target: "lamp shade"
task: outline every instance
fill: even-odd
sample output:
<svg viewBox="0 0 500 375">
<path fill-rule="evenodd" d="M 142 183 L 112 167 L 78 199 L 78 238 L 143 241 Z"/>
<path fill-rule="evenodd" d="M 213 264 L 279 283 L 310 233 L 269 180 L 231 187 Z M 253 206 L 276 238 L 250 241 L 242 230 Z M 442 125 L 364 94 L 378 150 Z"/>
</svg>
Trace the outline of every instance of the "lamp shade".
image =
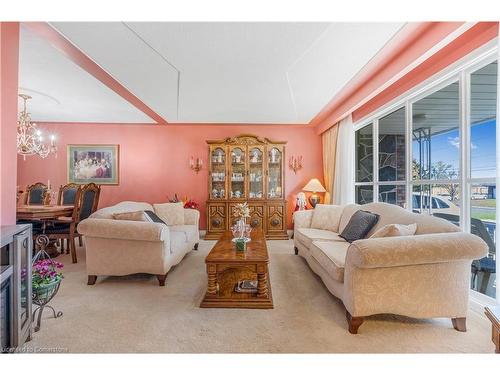
<svg viewBox="0 0 500 375">
<path fill-rule="evenodd" d="M 314 178 L 315 179 L 312 179 L 306 184 L 302 190 L 304 191 L 316 193 L 317 192 L 326 192 L 325 188 L 322 185 L 319 180 Z"/>
</svg>

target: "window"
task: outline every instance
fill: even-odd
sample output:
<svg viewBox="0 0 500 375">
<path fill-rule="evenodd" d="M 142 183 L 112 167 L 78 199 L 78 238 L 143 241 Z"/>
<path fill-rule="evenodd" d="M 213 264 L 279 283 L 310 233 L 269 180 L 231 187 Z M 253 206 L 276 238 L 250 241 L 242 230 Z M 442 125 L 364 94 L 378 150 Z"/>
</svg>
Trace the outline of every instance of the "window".
<svg viewBox="0 0 500 375">
<path fill-rule="evenodd" d="M 373 186 L 367 185 L 362 185 L 360 186 L 356 186 L 356 193 L 355 195 L 356 199 L 356 203 L 360 204 L 364 204 L 373 202 Z"/>
<path fill-rule="evenodd" d="M 406 179 L 406 140 L 405 123 L 406 111 L 403 107 L 378 120 L 375 124 L 372 123 L 356 131 L 356 202 L 362 204 L 374 201 L 374 194 L 378 194 L 378 200 L 406 207 L 406 189 L 404 183 Z M 378 130 L 378 141 L 374 145 L 374 129 L 376 125 Z M 375 168 L 378 172 L 374 173 Z"/>
<path fill-rule="evenodd" d="M 460 224 L 460 210 L 459 206 L 460 192 L 459 168 L 460 164 L 460 108 L 459 85 L 457 81 L 425 96 L 412 104 L 412 183 L 416 183 L 413 190 L 420 198 L 424 204 L 419 205 L 418 212 L 442 217 L 458 225 Z"/>
<path fill-rule="evenodd" d="M 406 115 L 405 108 L 400 109 L 380 119 L 378 123 L 379 129 L 378 154 L 378 169 L 379 181 L 405 181 L 406 177 L 406 157 L 405 136 L 406 132 L 405 127 L 405 119 Z"/>
<path fill-rule="evenodd" d="M 437 91 L 430 94 L 412 104 L 412 180 L 446 180 L 459 178 L 459 160 L 460 156 L 459 149 L 460 144 L 459 139 L 460 114 L 459 109 L 459 88 L 457 81 Z"/>
<path fill-rule="evenodd" d="M 373 182 L 373 125 L 371 124 L 356 132 L 356 182 Z"/>
<path fill-rule="evenodd" d="M 482 238 L 488 244 L 488 255 L 484 258 L 473 262 L 471 286 L 474 290 L 494 298 L 496 293 L 496 196 L 496 149 L 497 69 L 497 62 L 493 62 L 469 74 L 470 76 L 470 176 L 467 180 L 470 187 L 469 203 L 470 207 L 470 232 Z"/>
<path fill-rule="evenodd" d="M 432 215 L 446 219 L 466 231 L 481 237 L 488 245 L 488 255 L 484 258 L 473 262 L 471 270 L 471 288 L 484 295 L 495 298 L 500 298 L 496 282 L 496 228 L 497 222 L 496 207 L 497 149 L 496 151 L 498 67 L 494 57 L 496 52 L 492 52 L 480 64 L 476 61 L 454 68 L 455 72 L 424 91 L 420 90 L 401 100 L 395 108 L 372 116 L 366 124 L 357 124 L 355 133 L 356 147 L 356 166 L 355 195 L 357 203 L 384 202 L 401 206 L 418 213 Z"/>
</svg>

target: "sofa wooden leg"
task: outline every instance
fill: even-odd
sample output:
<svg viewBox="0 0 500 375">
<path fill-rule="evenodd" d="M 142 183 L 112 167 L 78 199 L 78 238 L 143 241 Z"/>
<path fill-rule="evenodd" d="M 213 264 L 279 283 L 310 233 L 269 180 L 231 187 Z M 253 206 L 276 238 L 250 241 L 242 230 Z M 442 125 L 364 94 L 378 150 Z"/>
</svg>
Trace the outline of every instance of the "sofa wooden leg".
<svg viewBox="0 0 500 375">
<path fill-rule="evenodd" d="M 194 248 L 194 250 L 198 250 L 199 243 L 195 243 Z"/>
<path fill-rule="evenodd" d="M 346 310 L 346 316 L 348 324 L 348 329 L 351 334 L 357 334 L 359 328 L 363 322 L 364 321 L 363 317 L 352 317 L 350 313 Z"/>
<path fill-rule="evenodd" d="M 88 275 L 88 281 L 87 285 L 94 285 L 96 283 L 97 277 L 96 275 Z"/>
<path fill-rule="evenodd" d="M 295 256 L 296 255 L 298 255 L 298 251 L 299 251 L 297 247 L 294 247 Z"/>
<path fill-rule="evenodd" d="M 453 328 L 458 331 L 462 332 L 466 332 L 466 318 L 464 317 L 460 317 L 456 318 L 452 318 L 451 321 L 452 319 Z"/>
<path fill-rule="evenodd" d="M 165 282 L 167 277 L 167 274 L 163 274 L 165 275 L 156 275 L 157 278 L 159 283 L 159 286 L 165 286 Z"/>
</svg>

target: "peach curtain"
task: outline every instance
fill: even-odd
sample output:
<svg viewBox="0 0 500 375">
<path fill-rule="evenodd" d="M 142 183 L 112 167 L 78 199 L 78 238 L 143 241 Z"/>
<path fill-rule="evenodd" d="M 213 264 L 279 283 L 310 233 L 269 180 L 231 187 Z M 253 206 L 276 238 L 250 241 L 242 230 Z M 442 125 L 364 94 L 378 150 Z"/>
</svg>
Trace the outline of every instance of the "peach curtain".
<svg viewBox="0 0 500 375">
<path fill-rule="evenodd" d="M 335 170 L 336 152 L 337 144 L 338 128 L 338 124 L 335 124 L 334 126 L 322 134 L 323 167 L 325 189 L 326 189 L 325 197 L 324 202 L 327 204 L 332 204 L 333 190 L 334 186 Z"/>
</svg>

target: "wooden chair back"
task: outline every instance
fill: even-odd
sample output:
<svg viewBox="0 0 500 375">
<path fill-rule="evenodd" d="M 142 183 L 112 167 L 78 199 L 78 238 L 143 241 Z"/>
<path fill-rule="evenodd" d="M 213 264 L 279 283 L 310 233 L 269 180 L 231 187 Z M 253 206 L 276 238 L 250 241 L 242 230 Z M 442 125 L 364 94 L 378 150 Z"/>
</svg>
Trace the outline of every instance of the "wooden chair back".
<svg viewBox="0 0 500 375">
<path fill-rule="evenodd" d="M 41 182 L 37 182 L 37 183 L 27 186 L 26 193 L 26 198 L 25 205 L 37 205 L 48 204 L 50 200 L 50 195 L 48 192 L 48 186 Z"/>
<path fill-rule="evenodd" d="M 57 204 L 60 205 L 74 205 L 76 201 L 78 190 L 80 189 L 80 185 L 73 183 L 68 183 L 68 184 L 60 186 L 58 196 Z"/>
<path fill-rule="evenodd" d="M 94 212 L 97 210 L 101 187 L 94 183 L 90 183 L 79 187 L 75 201 L 75 208 L 73 212 L 73 220 L 76 224 L 87 218 Z"/>
</svg>

